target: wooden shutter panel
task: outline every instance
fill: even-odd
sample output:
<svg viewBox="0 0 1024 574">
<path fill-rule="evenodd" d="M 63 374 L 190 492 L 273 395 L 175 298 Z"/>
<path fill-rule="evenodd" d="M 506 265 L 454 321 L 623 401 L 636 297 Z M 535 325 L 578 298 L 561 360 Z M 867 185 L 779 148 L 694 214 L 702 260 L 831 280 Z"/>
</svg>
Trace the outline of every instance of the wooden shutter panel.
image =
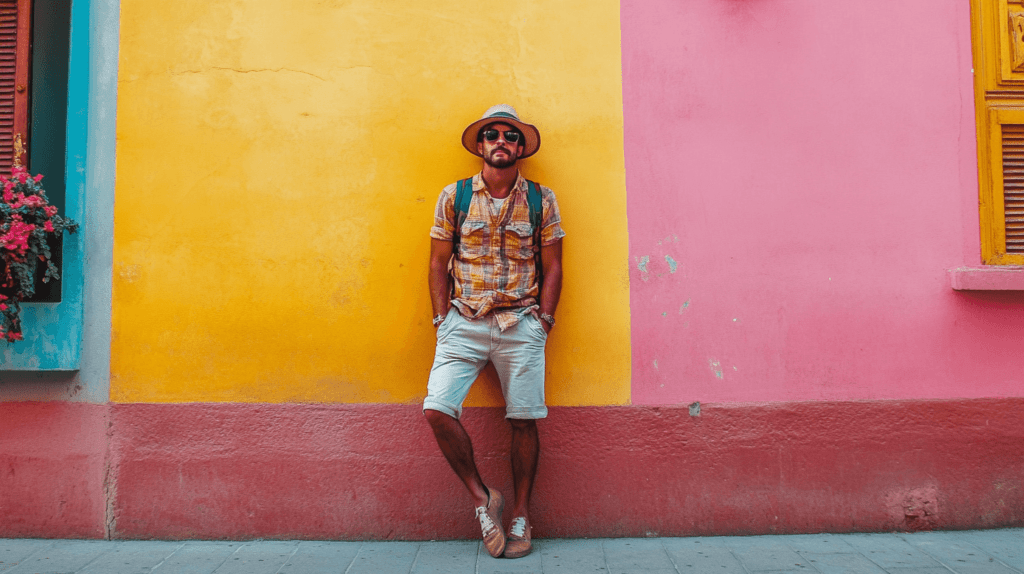
<svg viewBox="0 0 1024 574">
<path fill-rule="evenodd" d="M 31 0 L 0 0 L 0 173 L 8 174 L 13 162 L 16 141 L 20 140 L 21 145 L 27 148 L 27 144 L 30 50 L 30 30 Z M 28 161 L 23 153 L 19 159 L 23 164 Z"/>
<path fill-rule="evenodd" d="M 1013 253 L 1024 254 L 1024 125 L 1016 124 L 1004 124 L 1002 129 L 1003 206 L 1005 226 L 1005 241 L 1006 253 Z"/>
</svg>

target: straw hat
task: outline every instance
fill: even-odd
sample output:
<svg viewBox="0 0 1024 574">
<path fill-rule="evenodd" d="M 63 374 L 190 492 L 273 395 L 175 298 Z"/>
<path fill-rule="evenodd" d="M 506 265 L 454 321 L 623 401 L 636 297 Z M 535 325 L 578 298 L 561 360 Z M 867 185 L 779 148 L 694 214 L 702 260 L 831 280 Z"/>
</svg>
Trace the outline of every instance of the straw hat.
<svg viewBox="0 0 1024 574">
<path fill-rule="evenodd" d="M 526 158 L 536 153 L 540 146 L 540 134 L 535 126 L 525 123 L 520 120 L 516 111 L 512 106 L 505 104 L 499 104 L 488 109 L 481 118 L 468 126 L 462 134 L 462 144 L 472 154 L 480 156 L 477 150 L 477 137 L 480 130 L 486 125 L 501 122 L 513 126 L 523 134 L 524 138 L 522 144 L 524 148 L 521 158 Z"/>
</svg>

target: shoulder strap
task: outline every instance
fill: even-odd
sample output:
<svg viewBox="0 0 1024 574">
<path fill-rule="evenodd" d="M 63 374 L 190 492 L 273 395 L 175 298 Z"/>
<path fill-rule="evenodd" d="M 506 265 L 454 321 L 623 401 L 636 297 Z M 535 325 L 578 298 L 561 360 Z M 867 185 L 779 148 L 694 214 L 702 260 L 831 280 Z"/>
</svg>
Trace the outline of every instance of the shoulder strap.
<svg viewBox="0 0 1024 574">
<path fill-rule="evenodd" d="M 533 229 L 535 237 L 539 238 L 539 234 L 542 223 L 542 200 L 539 183 L 527 180 L 528 188 L 528 195 L 527 197 L 529 206 L 531 225 Z M 537 244 L 539 247 L 539 240 Z"/>
<path fill-rule="evenodd" d="M 527 180 L 528 188 L 528 192 L 527 196 L 534 239 L 534 253 L 536 274 L 538 283 L 538 301 L 543 281 L 543 269 L 540 251 L 541 247 L 542 205 L 542 200 L 539 183 Z"/>
<path fill-rule="evenodd" d="M 457 246 L 460 242 L 460 236 L 461 228 L 467 216 L 473 195 L 472 184 L 472 178 L 469 178 L 458 181 L 454 203 L 455 211 L 455 227 L 453 235 L 453 243 Z"/>
</svg>

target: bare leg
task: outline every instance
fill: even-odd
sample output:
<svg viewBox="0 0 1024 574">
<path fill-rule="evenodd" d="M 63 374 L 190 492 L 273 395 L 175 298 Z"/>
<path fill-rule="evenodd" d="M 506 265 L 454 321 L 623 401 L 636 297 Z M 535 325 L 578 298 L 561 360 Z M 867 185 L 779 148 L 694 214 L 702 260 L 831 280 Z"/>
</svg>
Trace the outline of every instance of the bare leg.
<svg viewBox="0 0 1024 574">
<path fill-rule="evenodd" d="M 444 413 L 430 409 L 425 409 L 424 415 L 431 426 L 438 444 L 443 454 L 456 474 L 464 483 L 474 501 L 474 507 L 488 506 L 488 493 L 475 465 L 471 441 L 460 421 Z"/>
<path fill-rule="evenodd" d="M 508 419 L 512 426 L 511 455 L 511 462 L 514 485 L 514 503 L 512 509 L 512 517 L 528 517 L 528 507 L 538 464 L 540 445 L 536 420 Z"/>
</svg>

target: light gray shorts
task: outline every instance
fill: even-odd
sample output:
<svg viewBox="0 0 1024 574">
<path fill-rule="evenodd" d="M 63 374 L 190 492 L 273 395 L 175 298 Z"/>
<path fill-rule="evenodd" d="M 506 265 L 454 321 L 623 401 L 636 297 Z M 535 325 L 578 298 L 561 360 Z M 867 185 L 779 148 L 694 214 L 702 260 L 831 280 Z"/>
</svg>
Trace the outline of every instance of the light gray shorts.
<svg viewBox="0 0 1024 574">
<path fill-rule="evenodd" d="M 466 319 L 453 307 L 437 330 L 437 343 L 434 362 L 429 376 L 427 394 L 422 408 L 440 411 L 456 418 L 461 416 L 462 404 L 472 385 L 488 362 L 493 362 L 500 380 L 506 405 L 506 419 L 538 419 L 547 417 L 544 388 L 546 333 L 534 314 L 527 314 L 517 323 L 502 333 L 492 314 L 475 320 Z"/>
</svg>

